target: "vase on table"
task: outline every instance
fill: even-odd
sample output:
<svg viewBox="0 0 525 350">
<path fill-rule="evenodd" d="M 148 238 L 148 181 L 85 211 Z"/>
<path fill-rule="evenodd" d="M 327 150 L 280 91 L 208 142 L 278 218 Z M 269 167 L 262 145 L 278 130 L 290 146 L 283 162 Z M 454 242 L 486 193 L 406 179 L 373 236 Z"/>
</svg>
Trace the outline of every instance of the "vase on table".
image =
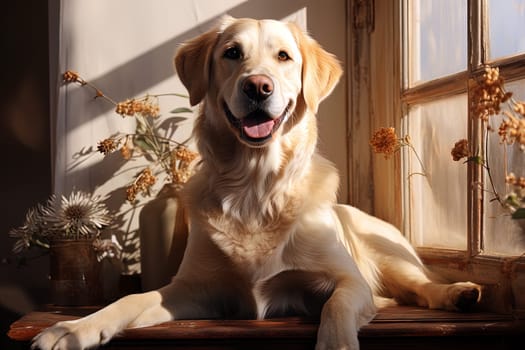
<svg viewBox="0 0 525 350">
<path fill-rule="evenodd" d="M 186 245 L 188 230 L 184 210 L 181 205 L 179 195 L 179 186 L 174 184 L 166 184 L 155 198 L 149 201 L 142 209 L 139 216 L 139 226 L 141 261 L 141 283 L 143 292 L 157 289 L 169 283 L 177 271 L 183 256 Z"/>
<path fill-rule="evenodd" d="M 519 219 L 515 219 L 514 221 L 518 226 L 523 234 L 525 235 L 525 218 L 521 218 Z"/>
<path fill-rule="evenodd" d="M 102 304 L 103 292 L 101 276 L 101 264 L 97 259 L 97 255 L 93 245 L 93 240 L 89 239 L 80 239 L 78 240 L 55 240 L 51 242 L 49 251 L 50 255 L 50 297 L 53 304 L 59 306 L 75 306 L 98 305 Z"/>
</svg>

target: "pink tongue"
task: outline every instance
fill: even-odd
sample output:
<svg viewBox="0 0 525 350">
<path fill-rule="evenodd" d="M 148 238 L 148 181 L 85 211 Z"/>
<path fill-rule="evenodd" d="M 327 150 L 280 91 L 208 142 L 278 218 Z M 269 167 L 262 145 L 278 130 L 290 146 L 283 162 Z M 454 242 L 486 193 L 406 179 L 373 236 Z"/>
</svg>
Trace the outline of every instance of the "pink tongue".
<svg viewBox="0 0 525 350">
<path fill-rule="evenodd" d="M 262 138 L 267 137 L 271 133 L 274 126 L 274 122 L 273 120 L 269 120 L 267 121 L 259 124 L 249 125 L 243 125 L 243 129 L 246 135 L 247 135 L 252 138 Z"/>
</svg>

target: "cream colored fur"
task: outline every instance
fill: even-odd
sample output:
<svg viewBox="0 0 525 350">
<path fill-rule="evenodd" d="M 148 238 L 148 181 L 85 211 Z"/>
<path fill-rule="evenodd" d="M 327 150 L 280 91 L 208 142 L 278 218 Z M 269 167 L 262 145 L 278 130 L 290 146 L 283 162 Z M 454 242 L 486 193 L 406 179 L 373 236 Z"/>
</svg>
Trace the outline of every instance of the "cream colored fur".
<svg viewBox="0 0 525 350">
<path fill-rule="evenodd" d="M 377 311 L 374 303 L 390 298 L 403 302 L 451 310 L 475 304 L 480 296 L 480 287 L 469 282 L 450 284 L 442 283 L 427 271 L 410 245 L 394 227 L 355 208 L 335 203 L 339 177 L 333 166 L 316 152 L 317 135 L 316 114 L 319 103 L 332 91 L 342 73 L 339 62 L 294 25 L 270 20 L 260 21 L 225 17 L 217 27 L 188 42 L 179 49 L 175 61 L 178 74 L 188 90 L 192 104 L 201 103 L 201 112 L 194 128 L 202 163 L 198 172 L 185 187 L 183 199 L 189 214 L 190 229 L 185 254 L 177 274 L 170 284 L 156 291 L 126 296 L 94 314 L 75 321 L 60 322 L 34 338 L 34 346 L 43 349 L 61 349 L 86 348 L 105 343 L 124 328 L 147 326 L 175 319 L 214 318 L 259 318 L 294 314 L 320 316 L 317 349 L 359 349 L 358 330 L 372 319 Z"/>
</svg>

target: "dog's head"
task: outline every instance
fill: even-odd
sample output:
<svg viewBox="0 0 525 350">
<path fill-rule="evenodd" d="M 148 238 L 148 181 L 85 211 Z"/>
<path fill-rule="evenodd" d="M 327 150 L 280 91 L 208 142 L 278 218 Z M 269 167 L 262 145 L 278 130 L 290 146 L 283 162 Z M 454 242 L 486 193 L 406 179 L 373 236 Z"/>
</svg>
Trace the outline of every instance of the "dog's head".
<svg viewBox="0 0 525 350">
<path fill-rule="evenodd" d="M 283 127 L 292 119 L 300 119 L 306 110 L 315 113 L 320 102 L 332 91 L 342 72 L 340 65 L 334 57 L 321 48 L 319 44 L 293 24 L 270 20 L 236 19 L 225 16 L 217 27 L 189 41 L 180 48 L 175 58 L 175 64 L 178 75 L 189 92 L 191 105 L 196 105 L 206 98 L 215 118 L 218 113 L 221 120 L 215 122 L 228 124 L 230 129 L 242 143 L 250 147 L 263 147 L 289 127 Z"/>
</svg>

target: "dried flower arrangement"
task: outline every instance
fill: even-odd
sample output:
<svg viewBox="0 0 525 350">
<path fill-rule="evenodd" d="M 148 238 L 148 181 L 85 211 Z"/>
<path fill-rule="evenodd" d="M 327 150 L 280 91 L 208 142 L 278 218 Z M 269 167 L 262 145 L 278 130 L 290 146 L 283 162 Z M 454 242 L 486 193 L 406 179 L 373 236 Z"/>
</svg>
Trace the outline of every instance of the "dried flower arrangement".
<svg viewBox="0 0 525 350">
<path fill-rule="evenodd" d="M 118 133 L 100 141 L 97 146 L 97 150 L 102 154 L 107 155 L 119 150 L 123 158 L 128 160 L 136 155 L 141 156 L 148 160 L 151 164 L 140 171 L 126 189 L 128 202 L 135 202 L 138 194 L 145 196 L 151 195 L 151 188 L 156 183 L 159 170 L 167 175 L 167 182 L 181 187 L 190 177 L 198 155 L 182 144 L 171 138 L 162 136 L 158 131 L 158 126 L 156 122 L 160 114 L 159 98 L 165 96 L 171 96 L 188 97 L 175 93 L 148 95 L 117 102 L 108 96 L 97 87 L 84 79 L 76 72 L 69 70 L 63 74 L 63 83 L 75 83 L 93 90 L 96 98 L 101 98 L 114 105 L 116 113 L 123 117 L 133 117 L 136 122 L 135 132 L 131 134 Z M 192 113 L 192 109 L 182 107 L 171 110 L 171 114 Z"/>
<path fill-rule="evenodd" d="M 120 116 L 134 118 L 136 125 L 134 133 L 117 133 L 98 142 L 96 150 L 106 156 L 118 150 L 125 160 L 142 157 L 150 163 L 137 173 L 126 189 L 126 199 L 134 206 L 137 201 L 137 195 L 148 196 L 152 195 L 152 187 L 157 181 L 158 174 L 164 172 L 167 176 L 167 183 L 179 188 L 188 180 L 198 159 L 197 153 L 191 151 L 182 144 L 168 137 L 161 135 L 158 124 L 160 115 L 159 98 L 165 96 L 188 97 L 174 93 L 150 95 L 117 102 L 74 71 L 68 70 L 61 76 L 65 84 L 74 83 L 92 89 L 96 99 L 100 98 L 114 105 L 114 111 Z M 9 236 L 16 239 L 13 249 L 14 253 L 18 254 L 32 247 L 50 248 L 51 241 L 61 239 L 92 239 L 99 258 L 110 257 L 120 257 L 122 248 L 114 235 L 109 239 L 100 239 L 100 231 L 112 221 L 104 203 L 100 202 L 100 198 L 81 191 L 75 191 L 68 197 L 57 198 L 54 194 L 45 204 L 40 204 L 28 211 L 23 225 L 9 232 Z M 183 107 L 171 110 L 171 114 L 192 113 L 191 109 Z"/>
<path fill-rule="evenodd" d="M 508 170 L 508 164 L 505 164 L 505 174 L 506 192 L 503 196 L 496 189 L 488 155 L 489 137 L 497 132 L 501 144 L 505 152 L 507 147 L 517 145 L 525 156 L 525 102 L 514 100 L 512 92 L 506 90 L 504 78 L 499 74 L 499 69 L 488 66 L 484 70 L 484 74 L 477 80 L 472 88 L 472 98 L 470 106 L 471 112 L 474 117 L 479 119 L 486 130 L 483 144 L 471 147 L 465 138 L 456 142 L 451 152 L 454 162 L 466 158 L 466 162 L 474 162 L 483 166 L 486 171 L 492 190 L 490 191 L 496 201 L 504 208 L 509 211 L 513 219 L 525 219 L 525 174 L 518 176 Z M 491 123 L 494 116 L 503 116 L 496 129 Z"/>
<path fill-rule="evenodd" d="M 488 179 L 492 188 L 491 192 L 494 196 L 494 200 L 498 201 L 503 207 L 509 211 L 513 219 L 525 219 L 525 175 L 517 176 L 505 168 L 507 192 L 504 196 L 497 192 L 489 163 L 488 152 L 488 137 L 497 131 L 502 146 L 506 147 L 517 144 L 522 152 L 525 152 L 525 102 L 515 101 L 513 94 L 505 89 L 504 80 L 500 75 L 498 68 L 486 67 L 481 79 L 472 87 L 472 98 L 470 106 L 472 115 L 480 120 L 487 131 L 483 144 L 472 148 L 467 139 L 457 141 L 451 151 L 451 155 L 454 161 L 459 161 L 466 158 L 466 162 L 475 162 L 483 166 L 487 173 Z M 381 128 L 372 135 L 370 143 L 375 153 L 384 154 L 386 160 L 403 146 L 408 146 L 413 150 L 420 164 L 421 160 L 417 155 L 408 135 L 403 138 L 397 136 L 394 128 Z M 504 115 L 497 129 L 490 125 L 491 116 Z"/>
<path fill-rule="evenodd" d="M 92 240 L 99 257 L 118 257 L 121 249 L 117 242 L 113 240 L 103 240 L 99 238 L 102 229 L 111 224 L 112 220 L 108 210 L 99 197 L 80 191 L 72 191 L 68 197 L 52 195 L 46 202 L 28 210 L 23 226 L 10 230 L 9 236 L 16 239 L 12 251 L 17 254 L 24 252 L 32 247 L 49 248 L 53 241 L 60 240 Z"/>
</svg>

